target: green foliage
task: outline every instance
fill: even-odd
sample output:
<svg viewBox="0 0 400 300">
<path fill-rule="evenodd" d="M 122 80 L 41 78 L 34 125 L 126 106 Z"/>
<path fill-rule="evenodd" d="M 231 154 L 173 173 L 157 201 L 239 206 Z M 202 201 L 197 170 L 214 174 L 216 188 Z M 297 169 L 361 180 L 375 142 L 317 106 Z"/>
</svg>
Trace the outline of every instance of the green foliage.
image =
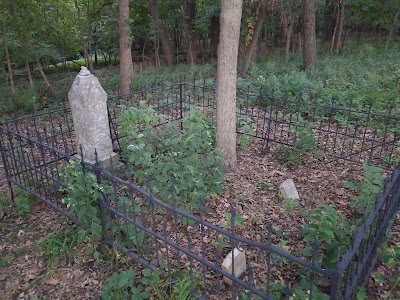
<svg viewBox="0 0 400 300">
<path fill-rule="evenodd" d="M 360 213 L 369 213 L 373 208 L 376 201 L 377 196 L 382 189 L 384 184 L 382 175 L 383 169 L 365 164 L 363 164 L 364 177 L 364 181 L 357 184 L 350 182 L 346 182 L 345 185 L 358 193 L 358 195 L 352 198 L 352 206 L 356 208 Z"/>
<path fill-rule="evenodd" d="M 224 217 L 216 224 L 219 226 L 227 230 L 232 230 L 232 220 L 233 222 L 233 226 L 237 229 L 241 227 L 243 222 L 247 219 L 239 215 L 235 215 L 235 217 L 233 221 L 232 218 L 232 214 L 229 212 L 225 212 Z M 221 253 L 225 246 L 229 244 L 230 240 L 228 239 L 230 238 L 225 235 L 221 234 L 219 234 L 216 241 L 213 244 Z"/>
<path fill-rule="evenodd" d="M 44 252 L 46 258 L 49 262 L 53 262 L 57 260 L 71 258 L 73 255 L 73 249 L 79 242 L 77 229 L 74 227 L 66 227 L 63 231 L 59 233 L 55 233 L 47 237 L 40 241 L 40 245 Z"/>
<path fill-rule="evenodd" d="M 175 279 L 170 278 L 165 281 L 163 285 L 160 281 L 160 283 L 151 285 L 155 295 L 155 299 L 160 300 L 168 299 L 173 300 L 187 300 L 196 299 L 193 297 L 193 293 L 200 289 L 202 283 L 201 279 L 194 275 L 186 273 L 182 273 Z"/>
<path fill-rule="evenodd" d="M 284 201 L 284 210 L 286 214 L 290 214 L 299 204 L 298 201 L 296 201 L 290 198 L 289 198 Z"/>
<path fill-rule="evenodd" d="M 223 228 L 228 230 L 229 229 L 232 227 L 232 216 L 230 212 L 225 212 L 224 217 L 224 218 L 219 221 L 217 225 Z M 233 221 L 233 224 L 235 228 L 240 228 L 244 220 L 245 221 L 247 219 L 239 215 L 235 215 L 235 217 Z"/>
<path fill-rule="evenodd" d="M 169 67 L 165 67 L 160 69 L 155 72 L 154 70 L 144 71 L 138 74 L 137 75 L 132 83 L 132 90 L 136 91 L 160 85 L 166 85 L 186 81 L 190 82 L 197 78 L 197 79 L 201 79 L 211 77 L 215 73 L 216 69 L 216 65 L 212 63 L 208 64 L 200 65 L 193 65 L 189 66 L 185 65 L 178 65 Z M 118 85 L 114 87 L 118 90 Z"/>
<path fill-rule="evenodd" d="M 160 281 L 159 275 L 149 269 L 144 269 L 139 279 L 138 275 L 131 267 L 129 270 L 120 272 L 118 273 L 114 273 L 107 283 L 103 288 L 99 295 L 104 300 L 125 300 L 123 299 L 142 300 L 149 299 L 151 295 L 148 287 L 153 285 Z"/>
<path fill-rule="evenodd" d="M 300 103 L 303 105 L 294 107 L 298 112 L 309 113 L 309 104 L 329 104 L 333 102 L 337 107 L 348 107 L 351 102 L 352 109 L 360 109 L 371 104 L 373 113 L 387 114 L 388 107 L 393 106 L 392 116 L 400 114 L 399 80 L 400 68 L 398 62 L 400 58 L 400 52 L 396 49 L 384 52 L 380 49 L 368 48 L 364 48 L 339 55 L 323 54 L 319 56 L 318 66 L 311 71 L 305 72 L 298 68 L 301 63 L 301 56 L 296 56 L 286 65 L 282 65 L 282 57 L 273 56 L 260 58 L 253 66 L 247 79 L 238 79 L 238 89 L 245 92 L 249 91 L 259 95 L 261 89 L 263 95 L 279 98 L 287 98 L 295 103 Z M 382 119 L 369 120 L 375 127 L 384 128 L 386 120 Z M 389 130 L 395 133 L 400 133 L 399 124 L 390 124 Z M 348 114 L 343 117 L 362 122 L 357 114 Z M 326 112 L 320 111 L 321 117 L 325 116 Z"/>
<path fill-rule="evenodd" d="M 286 148 L 280 147 L 277 152 L 277 156 L 284 161 L 289 165 L 294 166 L 300 164 L 301 157 L 306 156 L 310 156 L 317 153 L 317 147 L 315 137 L 313 131 L 314 123 L 303 120 L 299 115 L 299 120 L 297 121 L 295 129 L 293 131 L 296 136 L 296 141 L 292 148 Z"/>
<path fill-rule="evenodd" d="M 30 212 L 30 207 L 32 203 L 33 202 L 31 197 L 27 194 L 23 192 L 19 195 L 17 195 L 14 199 L 14 203 L 16 207 L 17 211 L 20 216 L 25 216 L 29 214 Z"/>
<path fill-rule="evenodd" d="M 67 194 L 62 200 L 62 203 L 65 204 L 69 212 L 77 217 L 80 221 L 82 225 L 80 230 L 86 231 L 86 226 L 90 226 L 88 232 L 96 238 L 100 238 L 102 235 L 102 231 L 99 218 L 99 200 L 103 198 L 102 192 L 106 194 L 111 191 L 111 187 L 105 184 L 100 184 L 98 183 L 95 175 L 88 170 L 83 172 L 82 167 L 77 161 L 71 160 L 62 172 L 61 176 L 64 186 L 60 189 Z"/>
<path fill-rule="evenodd" d="M 303 240 L 310 244 L 318 243 L 319 245 L 323 244 L 324 254 L 322 263 L 324 264 L 326 268 L 333 268 L 336 266 L 338 250 L 342 254 L 347 250 L 350 242 L 352 227 L 348 221 L 343 220 L 337 211 L 333 208 L 327 205 L 323 205 L 317 209 L 306 218 L 310 222 L 304 225 L 302 231 Z M 304 255 L 311 256 L 312 252 L 306 248 L 303 253 Z"/>
<path fill-rule="evenodd" d="M 5 256 L 1 258 L 0 259 L 0 268 L 2 268 L 7 267 L 11 265 L 13 261 L 13 258 L 10 256 Z"/>
<path fill-rule="evenodd" d="M 211 121 L 203 114 L 193 110 L 182 120 L 183 132 L 178 129 L 178 124 L 172 123 L 161 129 L 153 127 L 159 122 L 160 118 L 152 107 L 146 107 L 142 102 L 138 108 L 131 107 L 125 110 L 118 120 L 121 126 L 123 157 L 128 164 L 132 164 L 136 169 L 129 174 L 145 186 L 149 185 L 148 179 L 152 179 L 150 183 L 153 192 L 160 196 L 163 200 L 171 202 L 189 210 L 196 208 L 200 197 L 207 201 L 214 195 L 221 192 L 223 179 L 221 154 L 214 146 L 214 133 Z"/>
<path fill-rule="evenodd" d="M 237 124 L 239 128 L 241 133 L 238 143 L 239 148 L 245 150 L 248 146 L 254 134 L 253 123 L 251 119 L 248 117 L 242 116 L 238 118 Z"/>
<path fill-rule="evenodd" d="M 393 246 L 385 245 L 383 248 L 381 252 L 380 258 L 383 263 L 391 267 L 395 267 L 396 265 L 399 269 L 400 267 L 400 244 L 399 243 L 395 244 L 391 245 Z"/>
</svg>

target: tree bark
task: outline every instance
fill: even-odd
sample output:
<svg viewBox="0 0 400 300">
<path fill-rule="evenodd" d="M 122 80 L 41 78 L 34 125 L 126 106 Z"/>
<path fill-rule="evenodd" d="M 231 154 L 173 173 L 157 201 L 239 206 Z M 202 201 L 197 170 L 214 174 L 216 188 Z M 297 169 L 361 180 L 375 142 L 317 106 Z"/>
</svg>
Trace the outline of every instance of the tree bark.
<svg viewBox="0 0 400 300">
<path fill-rule="evenodd" d="M 397 24 L 399 15 L 400 13 L 400 9 L 396 14 L 394 18 L 392 27 L 389 33 L 389 34 L 385 47 L 385 51 L 387 51 L 389 46 L 390 41 Z"/>
<path fill-rule="evenodd" d="M 243 0 L 221 0 L 221 10 L 220 19 L 221 25 L 218 52 L 217 77 L 217 117 L 216 128 L 217 136 L 216 138 L 217 146 L 223 153 L 226 160 L 227 168 L 231 169 L 235 169 L 237 160 L 236 155 L 236 92 L 237 70 L 237 63 L 239 43 L 241 19 Z"/>
<path fill-rule="evenodd" d="M 77 1 L 78 0 L 74 0 L 75 7 L 77 11 L 77 15 L 78 29 L 80 39 L 82 44 L 85 63 L 86 68 L 90 69 L 89 62 L 89 58 L 86 40 L 85 40 L 83 31 L 82 27 L 81 18 L 81 13 L 79 5 Z"/>
<path fill-rule="evenodd" d="M 7 67 L 8 71 L 8 74 L 11 86 L 11 91 L 13 95 L 15 93 L 15 89 L 12 71 L 11 61 L 10 59 L 8 46 L 8 42 L 6 28 L 5 24 L 3 22 L 3 41 L 5 50 Z"/>
<path fill-rule="evenodd" d="M 290 48 L 291 38 L 293 30 L 294 24 L 294 15 L 292 12 L 289 18 L 289 24 L 286 37 L 285 54 L 285 64 L 288 64 L 290 53 Z"/>
<path fill-rule="evenodd" d="M 157 5 L 156 0 L 149 0 L 149 9 L 151 13 L 153 20 L 155 24 L 161 41 L 161 45 L 166 59 L 166 62 L 168 66 L 173 65 L 175 60 L 175 56 L 173 48 L 165 27 L 160 17 L 159 11 Z"/>
<path fill-rule="evenodd" d="M 334 2 L 336 2 L 333 0 L 325 0 L 324 17 L 323 22 L 323 26 L 322 35 L 323 41 L 331 41 L 332 39 L 335 23 L 336 18 L 334 17 L 336 16 L 335 11 L 336 6 Z"/>
<path fill-rule="evenodd" d="M 196 9 L 195 2 L 192 0 L 184 0 L 185 19 L 188 33 L 188 45 L 187 62 L 191 64 L 196 64 L 197 60 L 198 52 L 198 44 L 199 36 L 197 32 L 194 27 L 194 23 L 196 18 Z"/>
<path fill-rule="evenodd" d="M 241 68 L 240 75 L 243 79 L 247 76 L 247 72 L 251 63 L 257 44 L 262 28 L 264 23 L 265 17 L 266 5 L 265 0 L 261 0 L 258 8 L 257 15 L 257 20 L 256 25 L 253 36 L 251 42 L 247 48 L 245 52 L 245 55 L 243 63 Z"/>
<path fill-rule="evenodd" d="M 30 85 L 33 90 L 34 86 L 31 70 L 30 65 L 28 60 L 26 60 L 25 63 L 25 67 L 27 71 L 30 84 Z"/>
<path fill-rule="evenodd" d="M 213 15 L 215 16 L 212 16 L 210 28 L 210 40 L 211 46 L 210 48 L 211 52 L 211 56 L 212 58 L 216 58 L 218 54 L 218 49 L 220 33 L 220 18 L 221 17 Z"/>
<path fill-rule="evenodd" d="M 336 19 L 334 29 L 331 38 L 330 52 L 332 53 L 334 49 L 337 37 L 337 33 L 339 24 L 339 15 L 340 13 L 339 8 L 337 8 L 336 13 Z"/>
<path fill-rule="evenodd" d="M 119 0 L 118 8 L 119 12 L 119 18 L 118 23 L 119 35 L 120 57 L 120 93 L 125 96 L 130 94 L 130 88 L 133 77 L 133 65 L 131 51 L 131 45 L 132 45 L 130 33 L 129 16 L 129 0 Z"/>
<path fill-rule="evenodd" d="M 342 40 L 343 40 L 342 36 L 343 30 L 344 18 L 345 4 L 345 0 L 341 0 L 339 1 L 338 16 L 338 23 L 337 32 L 334 45 L 334 49 L 336 53 L 340 53 L 339 52 L 341 49 L 343 44 Z"/>
<path fill-rule="evenodd" d="M 303 62 L 303 66 L 305 69 L 316 66 L 317 61 L 317 54 L 316 37 L 315 22 L 316 0 L 303 0 L 303 19 L 304 25 L 303 23 L 304 29 L 303 27 L 304 41 Z"/>
</svg>

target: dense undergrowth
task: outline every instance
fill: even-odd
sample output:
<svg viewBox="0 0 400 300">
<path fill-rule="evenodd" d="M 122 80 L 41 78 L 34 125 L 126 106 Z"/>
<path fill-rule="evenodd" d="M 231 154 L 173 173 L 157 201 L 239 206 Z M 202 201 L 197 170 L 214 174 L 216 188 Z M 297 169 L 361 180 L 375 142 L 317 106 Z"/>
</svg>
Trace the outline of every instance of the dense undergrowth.
<svg viewBox="0 0 400 300">
<path fill-rule="evenodd" d="M 238 78 L 238 89 L 242 91 L 258 93 L 279 98 L 285 97 L 320 103 L 329 103 L 333 102 L 338 106 L 348 106 L 351 101 L 353 108 L 365 107 L 372 104 L 375 112 L 383 112 L 393 107 L 392 115 L 400 113 L 400 51 L 395 47 L 387 51 L 364 44 L 339 55 L 333 54 L 320 54 L 317 68 L 305 71 L 301 69 L 302 59 L 301 55 L 292 55 L 288 64 L 284 64 L 282 55 L 273 54 L 258 58 L 250 70 L 247 79 Z M 30 90 L 26 74 L 21 71 L 16 74 L 15 78 L 16 93 L 12 95 L 4 79 L 0 85 L 0 91 L 2 98 L 0 109 L 0 115 L 15 110 L 22 112 L 30 111 L 51 105 L 66 97 L 79 66 L 65 70 L 61 68 L 49 72 L 49 80 L 53 87 L 51 92 L 47 91 L 37 71 L 34 72 L 35 88 Z M 135 75 L 132 85 L 134 91 L 159 85 L 204 78 L 214 78 L 216 73 L 216 63 L 211 63 L 202 65 L 180 65 L 158 69 L 150 69 Z M 119 75 L 118 68 L 113 66 L 96 69 L 94 73 L 100 80 L 106 91 L 110 94 L 116 94 L 119 89 Z"/>
</svg>

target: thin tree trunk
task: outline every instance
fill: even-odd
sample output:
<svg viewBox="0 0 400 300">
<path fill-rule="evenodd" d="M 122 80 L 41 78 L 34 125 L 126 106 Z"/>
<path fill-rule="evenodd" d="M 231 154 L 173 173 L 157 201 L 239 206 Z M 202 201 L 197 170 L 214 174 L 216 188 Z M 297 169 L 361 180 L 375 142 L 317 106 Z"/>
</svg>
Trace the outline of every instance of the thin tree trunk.
<svg viewBox="0 0 400 300">
<path fill-rule="evenodd" d="M 81 41 L 83 49 L 85 64 L 86 68 L 90 69 L 89 62 L 87 47 L 87 45 L 86 41 L 84 37 L 81 21 L 81 14 L 79 5 L 77 1 L 78 0 L 74 0 L 76 11 L 77 9 L 77 17 L 78 27 L 79 37 Z"/>
<path fill-rule="evenodd" d="M 199 46 L 198 45 L 199 36 L 197 32 L 194 27 L 194 23 L 196 18 L 196 11 L 195 2 L 192 0 L 184 0 L 185 19 L 188 33 L 188 45 L 187 62 L 191 64 L 196 64 L 197 61 L 198 51 Z"/>
<path fill-rule="evenodd" d="M 299 33 L 298 38 L 298 44 L 299 50 L 299 54 L 301 54 L 305 51 L 303 51 L 302 34 L 300 33 Z"/>
<path fill-rule="evenodd" d="M 168 66 L 173 65 L 175 60 L 175 56 L 173 48 L 170 40 L 167 33 L 165 26 L 162 21 L 160 17 L 159 11 L 157 5 L 156 0 L 149 0 L 149 9 L 151 13 L 154 22 L 157 28 L 158 33 L 166 60 L 166 62 Z"/>
<path fill-rule="evenodd" d="M 254 55 L 258 40 L 264 23 L 265 17 L 265 13 L 266 7 L 265 0 L 261 0 L 258 8 L 256 25 L 251 42 L 247 48 L 245 52 L 245 55 L 243 63 L 241 68 L 240 75 L 243 79 L 247 76 L 247 72 L 251 63 L 252 59 Z"/>
<path fill-rule="evenodd" d="M 317 54 L 316 37 L 315 22 L 316 0 L 303 0 L 303 6 L 304 38 L 304 46 L 303 61 L 303 65 L 305 69 L 316 66 L 317 60 Z"/>
<path fill-rule="evenodd" d="M 240 28 L 243 0 L 221 0 L 221 10 L 220 19 L 221 25 L 218 52 L 217 81 L 217 115 L 216 130 L 217 136 L 216 138 L 217 146 L 224 154 L 227 164 L 227 168 L 231 169 L 235 169 L 237 160 L 236 155 L 236 95 L 237 63 L 240 34 Z"/>
<path fill-rule="evenodd" d="M 29 62 L 27 59 L 25 62 L 25 66 L 27 71 L 30 84 L 30 85 L 33 90 L 34 86 L 32 75 L 30 68 Z"/>
<path fill-rule="evenodd" d="M 119 12 L 118 28 L 119 32 L 120 61 L 120 93 L 125 97 L 130 94 L 130 88 L 133 77 L 133 65 L 131 51 L 131 45 L 132 45 L 130 33 L 129 16 L 129 0 L 119 0 L 118 8 Z"/>
<path fill-rule="evenodd" d="M 220 18 L 221 17 L 213 15 L 215 16 L 212 16 L 210 28 L 210 46 L 211 56 L 212 58 L 216 58 L 218 54 L 218 49 L 220 33 Z"/>
<path fill-rule="evenodd" d="M 290 53 L 290 48 L 291 38 L 293 30 L 294 24 L 294 15 L 295 14 L 291 13 L 291 16 L 289 20 L 289 25 L 286 38 L 285 55 L 285 64 L 288 64 Z"/>
<path fill-rule="evenodd" d="M 86 14 L 87 30 L 87 36 L 86 43 L 89 50 L 87 56 L 89 68 L 90 71 L 93 71 L 94 69 L 92 57 L 91 58 L 92 52 L 91 42 L 92 36 L 91 24 L 90 7 L 90 0 L 87 0 L 87 10 Z M 93 6 L 94 5 L 94 1 L 92 1 Z"/>
<path fill-rule="evenodd" d="M 38 57 L 36 57 L 37 63 L 38 68 L 44 82 L 46 86 L 47 90 L 47 91 L 51 92 L 52 90 L 52 86 L 48 80 L 48 79 L 39 60 Z"/>
<path fill-rule="evenodd" d="M 325 0 L 324 12 L 323 23 L 322 37 L 323 41 L 331 41 L 332 39 L 334 29 L 336 17 L 335 10 L 336 12 L 334 0 Z"/>
<path fill-rule="evenodd" d="M 331 39 L 330 52 L 332 53 L 334 49 L 337 37 L 337 33 L 339 24 L 339 18 L 340 12 L 339 8 L 337 8 L 336 13 L 336 19 L 334 28 Z"/>
<path fill-rule="evenodd" d="M 359 32 L 357 40 L 357 45 L 359 45 L 361 41 L 361 39 L 363 35 L 365 28 L 365 20 L 362 25 L 361 31 Z"/>
<path fill-rule="evenodd" d="M 11 86 L 11 90 L 12 94 L 15 94 L 15 89 L 12 71 L 11 61 L 10 59 L 8 46 L 8 42 L 6 28 L 5 24 L 3 22 L 3 41 L 5 50 L 7 67 L 8 71 L 8 74 Z"/>
<path fill-rule="evenodd" d="M 389 45 L 390 41 L 397 24 L 399 15 L 400 13 L 400 9 L 396 14 L 394 18 L 392 27 L 389 33 L 389 34 L 386 44 L 385 49 L 387 52 Z"/>
<path fill-rule="evenodd" d="M 339 18 L 338 30 L 337 35 L 335 41 L 335 52 L 338 53 L 341 49 L 343 44 L 342 40 L 343 30 L 344 18 L 345 4 L 345 0 L 340 0 L 339 7 L 340 14 L 338 14 Z"/>
</svg>

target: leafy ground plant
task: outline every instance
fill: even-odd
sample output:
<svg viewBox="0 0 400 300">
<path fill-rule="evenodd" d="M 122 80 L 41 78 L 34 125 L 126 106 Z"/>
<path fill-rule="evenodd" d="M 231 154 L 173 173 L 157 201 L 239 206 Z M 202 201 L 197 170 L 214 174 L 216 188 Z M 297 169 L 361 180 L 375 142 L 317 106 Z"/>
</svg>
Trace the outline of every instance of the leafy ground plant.
<svg viewBox="0 0 400 300">
<path fill-rule="evenodd" d="M 162 129 L 155 128 L 161 118 L 152 107 L 148 107 L 142 102 L 138 108 L 130 107 L 118 118 L 122 128 L 121 135 L 125 136 L 122 141 L 123 157 L 127 163 L 134 165 L 134 170 L 127 175 L 133 177 L 145 186 L 150 187 L 162 199 L 183 208 L 192 211 L 198 207 L 199 199 L 208 200 L 222 191 L 223 167 L 220 151 L 215 148 L 214 143 L 215 139 L 212 123 L 203 113 L 193 110 L 182 120 L 183 132 L 180 131 L 176 123 L 172 123 Z"/>
<path fill-rule="evenodd" d="M 352 206 L 356 208 L 359 213 L 369 213 L 373 209 L 377 196 L 382 189 L 384 183 L 382 175 L 383 169 L 378 167 L 365 164 L 363 164 L 364 177 L 364 181 L 360 182 L 356 184 L 352 182 L 346 182 L 345 185 L 359 194 L 352 198 Z"/>
<path fill-rule="evenodd" d="M 338 250 L 341 253 L 345 253 L 349 245 L 351 236 L 352 228 L 351 224 L 347 221 L 343 220 L 337 210 L 327 205 L 323 205 L 317 209 L 307 217 L 309 223 L 304 225 L 302 232 L 303 240 L 311 245 L 317 243 L 320 249 L 324 249 L 321 263 L 327 268 L 333 268 L 336 266 Z M 303 254 L 308 256 L 312 256 L 311 247 L 304 249 Z"/>
<path fill-rule="evenodd" d="M 131 268 L 126 271 L 118 272 L 114 273 L 103 288 L 99 295 L 104 300 L 124 300 L 128 299 L 137 300 L 145 300 L 150 298 L 151 294 L 151 286 L 156 284 L 160 280 L 158 274 L 154 272 L 149 269 L 144 269 L 139 276 L 139 274 Z"/>
<path fill-rule="evenodd" d="M 299 164 L 302 157 L 305 156 L 311 156 L 317 153 L 317 146 L 313 130 L 314 123 L 306 121 L 299 116 L 299 120 L 296 124 L 296 126 L 293 131 L 296 137 L 296 140 L 292 148 L 280 147 L 277 152 L 278 158 L 284 161 L 291 166 L 295 166 Z"/>
<path fill-rule="evenodd" d="M 83 236 L 89 233 L 94 237 L 98 239 L 101 237 L 102 233 L 99 216 L 99 199 L 103 198 L 103 193 L 107 193 L 112 189 L 108 185 L 98 183 L 95 175 L 88 170 L 83 171 L 82 166 L 76 161 L 71 160 L 62 172 L 61 177 L 64 184 L 61 190 L 67 194 L 62 200 L 70 213 L 78 218 L 81 224 L 78 235 Z"/>
</svg>

